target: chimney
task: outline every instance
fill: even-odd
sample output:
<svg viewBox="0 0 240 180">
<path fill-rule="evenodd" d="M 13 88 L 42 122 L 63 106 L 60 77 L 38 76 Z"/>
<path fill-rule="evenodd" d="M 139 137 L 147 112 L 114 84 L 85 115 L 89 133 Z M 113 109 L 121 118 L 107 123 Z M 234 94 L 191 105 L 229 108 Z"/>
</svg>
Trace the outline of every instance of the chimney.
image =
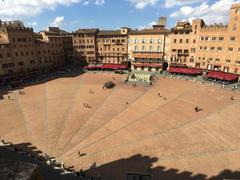
<svg viewBox="0 0 240 180">
<path fill-rule="evenodd" d="M 167 21 L 167 17 L 159 17 L 159 25 L 163 27 L 164 29 L 166 27 Z"/>
</svg>

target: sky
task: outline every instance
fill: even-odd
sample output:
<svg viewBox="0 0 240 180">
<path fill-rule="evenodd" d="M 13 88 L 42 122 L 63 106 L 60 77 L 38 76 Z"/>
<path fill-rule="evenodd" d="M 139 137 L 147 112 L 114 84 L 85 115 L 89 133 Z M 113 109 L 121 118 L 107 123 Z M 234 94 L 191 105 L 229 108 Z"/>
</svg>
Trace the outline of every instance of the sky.
<svg viewBox="0 0 240 180">
<path fill-rule="evenodd" d="M 227 24 L 229 16 L 229 12 L 231 4 L 240 3 L 240 0 L 0 0 L 0 20 L 20 20 L 24 22 L 25 26 L 33 27 L 36 32 L 45 29 L 49 26 L 57 26 L 69 32 L 75 31 L 80 28 L 91 28 L 96 27 L 102 29 L 118 29 L 121 27 L 129 27 L 135 29 L 139 29 L 148 28 L 157 23 L 159 16 L 167 16 L 168 27 L 173 27 L 177 21 L 192 21 L 192 19 L 201 18 L 208 24 L 219 23 Z"/>
</svg>

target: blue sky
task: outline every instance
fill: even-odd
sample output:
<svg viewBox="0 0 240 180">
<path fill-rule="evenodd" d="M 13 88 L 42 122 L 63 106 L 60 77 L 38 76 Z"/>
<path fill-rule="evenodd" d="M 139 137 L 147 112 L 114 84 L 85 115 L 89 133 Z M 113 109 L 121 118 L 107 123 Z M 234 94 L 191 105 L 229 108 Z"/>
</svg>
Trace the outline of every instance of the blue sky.
<svg viewBox="0 0 240 180">
<path fill-rule="evenodd" d="M 197 18 L 203 18 L 207 24 L 216 23 L 226 23 L 228 19 L 229 9 L 231 4 L 240 2 L 239 0 L 0 0 L 0 19 L 7 20 L 19 19 L 23 21 L 26 26 L 32 26 L 36 32 L 37 31 L 44 29 L 49 26 L 59 26 L 64 29 L 71 32 L 76 30 L 79 28 L 84 28 L 97 27 L 101 29 L 115 29 L 124 26 L 132 28 L 147 28 L 157 22 L 159 16 L 168 16 L 168 26 L 171 27 L 179 20 L 190 20 Z"/>
</svg>

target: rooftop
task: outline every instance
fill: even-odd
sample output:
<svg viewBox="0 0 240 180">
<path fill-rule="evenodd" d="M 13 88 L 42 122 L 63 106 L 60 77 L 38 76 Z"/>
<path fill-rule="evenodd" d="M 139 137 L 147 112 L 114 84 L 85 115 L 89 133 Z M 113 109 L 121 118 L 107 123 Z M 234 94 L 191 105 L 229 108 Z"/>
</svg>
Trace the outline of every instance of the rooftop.
<svg viewBox="0 0 240 180">
<path fill-rule="evenodd" d="M 94 34 L 98 32 L 100 30 L 97 28 L 93 28 L 89 29 L 79 29 L 73 33 L 87 33 Z"/>
</svg>

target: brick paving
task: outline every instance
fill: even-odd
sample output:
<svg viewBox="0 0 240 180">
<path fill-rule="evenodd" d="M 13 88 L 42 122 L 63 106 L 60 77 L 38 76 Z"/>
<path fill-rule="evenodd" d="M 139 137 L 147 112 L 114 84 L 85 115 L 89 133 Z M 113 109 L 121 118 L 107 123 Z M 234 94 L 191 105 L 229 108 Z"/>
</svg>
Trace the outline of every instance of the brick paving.
<svg viewBox="0 0 240 180">
<path fill-rule="evenodd" d="M 40 150 L 63 161 L 69 165 L 73 165 L 77 170 L 82 169 L 86 170 L 94 164 L 98 167 L 117 162 L 122 159 L 127 159 L 139 153 L 143 156 L 156 157 L 157 159 L 153 166 L 162 166 L 195 173 L 203 173 L 209 176 L 213 176 L 225 169 L 237 170 L 239 168 L 240 136 L 239 130 L 240 126 L 240 95 L 236 92 L 190 81 L 166 78 L 159 78 L 151 88 L 141 85 L 136 88 L 122 82 L 127 75 L 117 75 L 106 73 L 88 73 L 77 77 L 61 78 L 37 85 L 30 86 L 23 89 L 23 96 L 17 90 L 4 95 L 4 99 L 0 100 L 0 136 L 14 143 L 30 142 Z M 116 83 L 116 88 L 103 90 L 102 85 L 110 79 Z M 204 110 L 198 112 L 193 111 L 197 105 Z M 78 151 L 87 155 L 79 157 Z M 90 104 L 90 108 L 84 107 L 84 103 Z M 10 94 L 11 100 L 7 99 Z M 234 100 L 230 99 L 234 95 Z"/>
</svg>

